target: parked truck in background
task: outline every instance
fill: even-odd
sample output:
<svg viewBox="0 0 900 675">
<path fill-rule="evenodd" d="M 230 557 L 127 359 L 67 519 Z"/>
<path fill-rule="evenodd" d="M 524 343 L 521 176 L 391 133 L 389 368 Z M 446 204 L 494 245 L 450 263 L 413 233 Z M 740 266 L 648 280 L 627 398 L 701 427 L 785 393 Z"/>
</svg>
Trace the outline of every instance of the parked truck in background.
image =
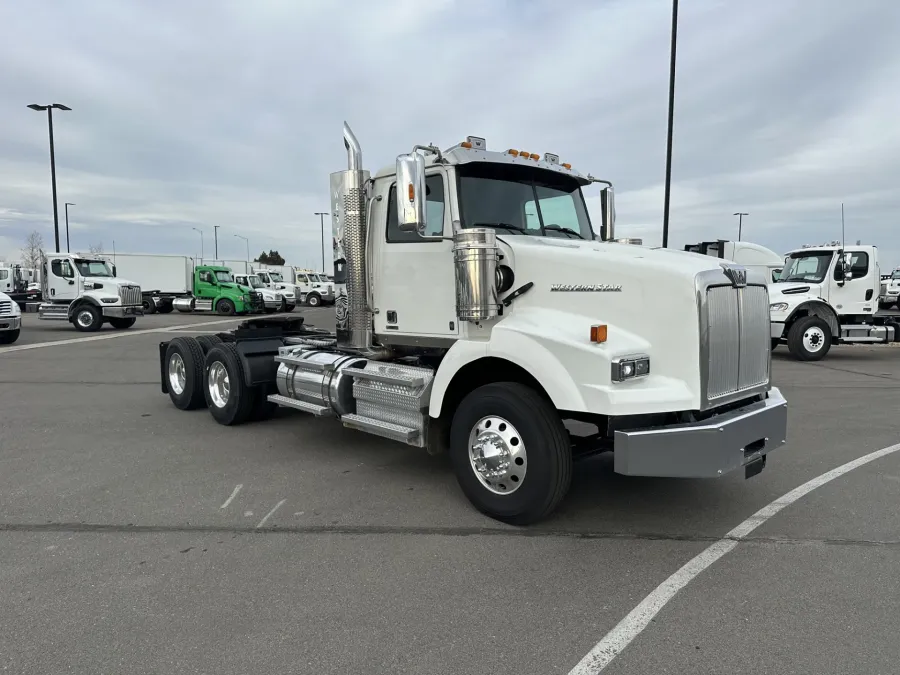
<svg viewBox="0 0 900 675">
<path fill-rule="evenodd" d="M 297 269 L 295 273 L 296 286 L 298 290 L 305 298 L 305 303 L 311 307 L 315 307 L 325 304 L 335 304 L 335 296 L 334 283 L 327 280 L 324 276 L 311 270 L 305 269 Z"/>
<path fill-rule="evenodd" d="M 23 310 L 28 302 L 40 302 L 41 298 L 40 288 L 36 286 L 37 275 L 36 270 L 25 268 L 22 264 L 12 263 L 0 263 L 0 291 L 6 295 Z"/>
<path fill-rule="evenodd" d="M 772 346 L 786 344 L 791 355 L 799 360 L 816 361 L 825 357 L 833 344 L 890 343 L 900 338 L 900 324 L 894 316 L 877 314 L 881 284 L 877 246 L 853 246 L 825 245 L 801 248 L 787 253 L 783 272 L 770 290 L 771 330 Z"/>
<path fill-rule="evenodd" d="M 11 344 L 17 341 L 20 335 L 21 325 L 21 310 L 18 303 L 14 299 L 4 292 L 0 292 L 0 345 L 6 345 Z"/>
<path fill-rule="evenodd" d="M 302 302 L 306 299 L 298 290 L 295 284 L 285 280 L 281 272 L 264 268 L 258 268 L 254 266 L 255 273 L 259 278 L 262 284 L 267 288 L 277 292 L 284 296 L 284 306 L 281 311 L 292 311 L 298 303 Z M 293 279 L 293 274 L 288 278 Z"/>
<path fill-rule="evenodd" d="M 42 253 L 41 264 L 42 301 L 38 309 L 39 320 L 68 320 L 78 331 L 91 332 L 99 330 L 104 323 L 109 323 L 113 328 L 126 329 L 134 325 L 137 317 L 143 315 L 141 287 L 134 282 L 118 277 L 106 260 L 93 254 L 63 253 Z"/>
<path fill-rule="evenodd" d="M 172 300 L 173 307 L 180 312 L 213 312 L 227 316 L 238 314 L 259 313 L 265 311 L 265 304 L 262 293 L 253 290 L 248 287 L 235 283 L 232 272 L 229 267 L 210 265 L 200 265 L 193 268 L 192 281 L 192 293 Z"/>
<path fill-rule="evenodd" d="M 275 291 L 265 286 L 258 275 L 254 274 L 236 274 L 232 276 L 237 285 L 249 288 L 253 291 L 259 293 L 262 297 L 264 306 L 266 313 L 273 313 L 277 311 L 281 311 L 286 312 L 293 311 L 295 305 L 293 301 L 288 306 L 286 297 L 281 292 Z"/>
<path fill-rule="evenodd" d="M 883 309 L 887 309 L 893 306 L 900 310 L 900 269 L 895 269 L 888 275 L 882 275 L 881 294 L 879 300 L 879 306 Z"/>
<path fill-rule="evenodd" d="M 552 512 L 570 487 L 574 458 L 612 450 L 615 471 L 627 475 L 716 478 L 740 469 L 748 479 L 763 470 L 769 453 L 786 443 L 787 403 L 770 381 L 769 298 L 766 277 L 735 263 L 682 252 L 615 243 L 612 184 L 578 172 L 548 152 L 543 156 L 519 150 L 489 151 L 484 139 L 472 137 L 446 151 L 419 145 L 373 176 L 363 169 L 359 142 L 345 123 L 348 169 L 331 174 L 333 249 L 337 303 L 334 330 L 305 327 L 302 317 L 256 317 L 213 341 L 179 337 L 159 344 L 161 387 L 179 409 L 206 407 L 218 424 L 234 425 L 269 416 L 278 405 L 341 421 L 342 425 L 433 452 L 448 452 L 461 489 L 477 508 L 495 519 L 517 524 L 533 523 Z M 602 241 L 596 241 L 582 189 L 601 182 Z M 578 420 L 597 430 L 590 435 L 572 435 L 563 421 Z M 651 301 L 653 311 L 634 311 Z"/>
<path fill-rule="evenodd" d="M 735 262 L 749 269 L 756 269 L 765 274 L 769 284 L 777 280 L 784 266 L 784 257 L 761 245 L 749 242 L 721 240 L 707 241 L 685 245 L 685 251 L 703 254 Z"/>
</svg>

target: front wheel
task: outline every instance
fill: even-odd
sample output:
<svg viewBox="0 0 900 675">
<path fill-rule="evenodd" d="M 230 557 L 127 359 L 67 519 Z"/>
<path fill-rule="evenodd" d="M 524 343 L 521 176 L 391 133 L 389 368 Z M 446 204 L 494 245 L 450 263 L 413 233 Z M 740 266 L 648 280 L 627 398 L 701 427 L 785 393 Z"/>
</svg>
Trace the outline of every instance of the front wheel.
<svg viewBox="0 0 900 675">
<path fill-rule="evenodd" d="M 310 294 L 307 298 L 307 305 L 311 307 L 317 307 L 321 305 L 322 301 L 320 296 L 316 294 Z"/>
<path fill-rule="evenodd" d="M 231 316 L 235 314 L 235 307 L 234 303 L 230 300 L 226 299 L 221 299 L 216 306 L 216 310 L 220 315 Z"/>
<path fill-rule="evenodd" d="M 460 487 L 476 508 L 492 518 L 515 525 L 527 525 L 543 519 L 556 508 L 569 489 L 572 472 L 572 454 L 567 432 L 558 413 L 551 404 L 532 389 L 519 383 L 508 382 L 485 385 L 468 394 L 457 408 L 451 425 L 449 454 Z"/>
<path fill-rule="evenodd" d="M 831 326 L 823 319 L 815 315 L 799 318 L 791 327 L 788 333 L 787 343 L 788 349 L 792 356 L 801 361 L 818 361 L 825 357 L 830 349 L 832 343 Z"/>
<path fill-rule="evenodd" d="M 14 330 L 9 330 L 0 332 L 0 344 L 11 344 L 15 343 L 18 339 L 20 335 L 20 329 L 16 329 Z"/>
<path fill-rule="evenodd" d="M 98 331 L 101 327 L 103 322 L 103 318 L 99 309 L 93 305 L 86 304 L 76 308 L 72 321 L 76 329 L 81 332 L 93 332 Z"/>
<path fill-rule="evenodd" d="M 124 317 L 120 318 L 112 317 L 108 319 L 112 327 L 116 329 L 126 329 L 130 328 L 134 325 L 136 321 L 136 317 Z"/>
</svg>

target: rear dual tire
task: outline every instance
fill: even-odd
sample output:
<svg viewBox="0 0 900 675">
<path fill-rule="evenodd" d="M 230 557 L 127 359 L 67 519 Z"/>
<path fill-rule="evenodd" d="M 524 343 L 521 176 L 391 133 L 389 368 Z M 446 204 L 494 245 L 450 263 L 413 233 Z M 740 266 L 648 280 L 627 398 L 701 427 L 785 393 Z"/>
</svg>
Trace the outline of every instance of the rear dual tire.
<svg viewBox="0 0 900 675">
<path fill-rule="evenodd" d="M 261 386 L 249 387 L 245 384 L 243 368 L 237 348 L 234 343 L 221 342 L 211 348 L 206 355 L 204 372 L 205 376 L 204 397 L 210 413 L 218 423 L 228 426 L 238 425 L 250 421 L 258 421 L 270 418 L 278 406 L 267 400 L 266 388 Z"/>
</svg>

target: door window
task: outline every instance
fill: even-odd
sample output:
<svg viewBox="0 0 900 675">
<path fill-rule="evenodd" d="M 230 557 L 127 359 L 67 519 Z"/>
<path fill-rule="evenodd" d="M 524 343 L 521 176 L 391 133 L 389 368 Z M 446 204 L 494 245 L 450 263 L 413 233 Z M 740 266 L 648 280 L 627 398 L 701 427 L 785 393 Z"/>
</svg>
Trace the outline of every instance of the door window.
<svg viewBox="0 0 900 675">
<path fill-rule="evenodd" d="M 68 260 L 62 260 L 54 259 L 51 264 L 51 271 L 55 276 L 63 278 L 74 278 L 74 272 L 70 263 Z"/>
<path fill-rule="evenodd" d="M 852 279 L 862 278 L 867 276 L 869 268 L 869 257 L 867 253 L 861 251 L 851 253 L 851 267 Z M 839 281 L 843 280 L 842 267 L 839 263 L 835 267 L 834 279 Z"/>
<path fill-rule="evenodd" d="M 5 280 L 9 278 L 9 271 L 6 269 L 0 269 L 0 280 Z"/>
<path fill-rule="evenodd" d="M 440 237 L 443 233 L 444 226 L 445 194 L 443 177 L 440 173 L 426 176 L 426 227 L 424 237 Z M 422 238 L 417 233 L 400 230 L 397 212 L 396 184 L 391 186 L 389 194 L 386 235 L 387 243 L 408 243 L 421 242 Z"/>
</svg>

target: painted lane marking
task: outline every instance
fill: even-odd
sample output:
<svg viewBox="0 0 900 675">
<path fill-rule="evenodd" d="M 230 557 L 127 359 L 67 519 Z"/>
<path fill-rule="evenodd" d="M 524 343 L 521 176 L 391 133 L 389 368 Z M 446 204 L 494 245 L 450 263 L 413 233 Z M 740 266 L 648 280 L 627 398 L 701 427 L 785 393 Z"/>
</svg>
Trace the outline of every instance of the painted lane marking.
<svg viewBox="0 0 900 675">
<path fill-rule="evenodd" d="M 286 501 L 286 499 L 283 499 L 277 503 L 262 519 L 256 526 L 256 528 L 261 528 L 265 524 Z"/>
<path fill-rule="evenodd" d="M 900 443 L 868 454 L 849 462 L 808 481 L 762 508 L 685 564 L 655 589 L 609 632 L 603 638 L 569 673 L 569 675 L 596 675 L 602 671 L 637 637 L 672 598 L 698 575 L 736 547 L 741 540 L 782 510 L 816 489 L 847 473 L 868 463 L 899 451 Z"/>
<path fill-rule="evenodd" d="M 234 489 L 230 495 L 226 500 L 220 507 L 220 509 L 225 509 L 231 503 L 241 490 L 244 484 L 238 484 Z"/>
<path fill-rule="evenodd" d="M 242 319 L 226 319 L 192 324 L 128 331 L 78 338 L 74 338 L 1 348 L 0 355 L 20 351 L 88 342 L 165 332 L 176 332 L 195 327 L 206 326 L 227 323 L 233 323 Z"/>
</svg>

